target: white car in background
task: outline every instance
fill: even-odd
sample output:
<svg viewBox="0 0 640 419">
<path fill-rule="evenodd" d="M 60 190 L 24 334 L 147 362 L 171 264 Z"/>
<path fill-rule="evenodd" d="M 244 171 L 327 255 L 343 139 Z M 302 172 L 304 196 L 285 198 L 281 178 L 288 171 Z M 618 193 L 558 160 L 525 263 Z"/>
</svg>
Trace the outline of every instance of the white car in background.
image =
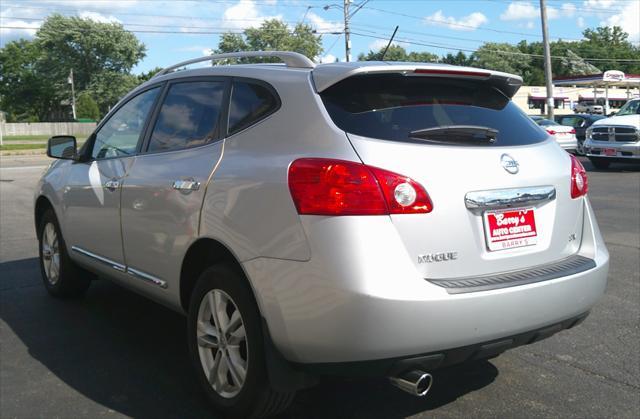
<svg viewBox="0 0 640 419">
<path fill-rule="evenodd" d="M 575 128 L 568 126 L 562 125 L 554 121 L 537 116 L 533 116 L 532 119 L 552 136 L 553 136 L 560 146 L 567 151 L 575 153 L 578 145 Z"/>
<path fill-rule="evenodd" d="M 575 106 L 574 111 L 577 113 L 602 114 L 604 114 L 604 106 L 600 105 L 593 101 L 581 101 Z"/>
</svg>

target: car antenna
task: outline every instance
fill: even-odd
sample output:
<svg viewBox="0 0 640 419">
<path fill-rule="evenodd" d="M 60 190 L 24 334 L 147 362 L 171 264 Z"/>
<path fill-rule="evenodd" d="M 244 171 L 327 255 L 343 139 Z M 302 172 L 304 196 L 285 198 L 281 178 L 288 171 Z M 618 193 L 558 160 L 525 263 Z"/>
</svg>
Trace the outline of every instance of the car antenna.
<svg viewBox="0 0 640 419">
<path fill-rule="evenodd" d="M 396 26 L 390 39 L 383 52 L 380 60 L 383 61 L 388 49 L 390 46 L 396 34 L 399 27 L 400 26 Z"/>
</svg>

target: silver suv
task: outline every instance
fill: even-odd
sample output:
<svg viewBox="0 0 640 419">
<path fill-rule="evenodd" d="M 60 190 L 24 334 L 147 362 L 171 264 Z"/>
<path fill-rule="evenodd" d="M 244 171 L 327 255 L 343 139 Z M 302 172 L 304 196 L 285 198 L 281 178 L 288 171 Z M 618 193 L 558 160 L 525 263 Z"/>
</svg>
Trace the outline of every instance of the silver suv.
<svg viewBox="0 0 640 419">
<path fill-rule="evenodd" d="M 81 296 L 95 276 L 108 278 L 188 316 L 188 344 L 198 381 L 215 407 L 233 417 L 273 415 L 288 406 L 296 390 L 312 385 L 318 377 L 326 374 L 388 376 L 393 384 L 415 395 L 425 395 L 431 386 L 430 371 L 461 362 L 492 357 L 515 346 L 531 343 L 578 324 L 606 289 L 609 256 L 587 197 L 587 177 L 583 166 L 509 100 L 522 84 L 518 76 L 491 71 L 434 64 L 373 62 L 337 63 L 316 66 L 302 55 L 284 52 L 252 52 L 220 55 L 193 60 L 170 67 L 126 96 L 104 119 L 79 151 L 73 137 L 52 137 L 47 153 L 57 159 L 42 177 L 35 195 L 35 215 L 43 279 L 48 292 L 57 297 Z M 175 71 L 195 62 L 257 57 L 280 58 L 285 64 L 237 64 Z"/>
</svg>

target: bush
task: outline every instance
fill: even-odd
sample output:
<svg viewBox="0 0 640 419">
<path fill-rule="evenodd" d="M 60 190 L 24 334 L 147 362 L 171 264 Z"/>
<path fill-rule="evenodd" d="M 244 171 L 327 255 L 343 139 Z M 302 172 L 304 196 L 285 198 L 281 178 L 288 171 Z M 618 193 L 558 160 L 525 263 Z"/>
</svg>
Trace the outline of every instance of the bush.
<svg viewBox="0 0 640 419">
<path fill-rule="evenodd" d="M 82 118 L 89 119 L 97 121 L 100 117 L 100 114 L 98 106 L 95 100 L 88 93 L 84 92 L 78 96 L 76 103 L 76 116 L 78 119 Z"/>
</svg>

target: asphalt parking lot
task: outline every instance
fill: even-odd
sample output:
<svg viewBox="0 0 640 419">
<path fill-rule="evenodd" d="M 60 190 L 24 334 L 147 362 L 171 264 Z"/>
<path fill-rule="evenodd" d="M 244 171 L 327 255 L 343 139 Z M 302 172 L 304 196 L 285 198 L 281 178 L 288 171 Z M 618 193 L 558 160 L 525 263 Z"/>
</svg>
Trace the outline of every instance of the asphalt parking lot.
<svg viewBox="0 0 640 419">
<path fill-rule="evenodd" d="M 198 388 L 187 357 L 185 319 L 177 314 L 106 281 L 96 281 L 82 301 L 61 301 L 49 298 L 41 284 L 32 216 L 32 192 L 35 184 L 47 161 L 37 157 L 20 158 L 1 157 L 0 164 L 0 418 L 60 417 L 69 418 L 121 417 L 194 418 L 214 416 Z M 305 418 L 347 417 L 375 418 L 442 417 L 637 417 L 640 405 L 640 168 L 615 165 L 608 171 L 595 171 L 587 161 L 591 200 L 612 258 L 607 292 L 583 324 L 538 343 L 516 349 L 494 359 L 434 373 L 434 387 L 427 398 L 417 399 L 389 385 L 386 379 L 364 380 L 325 380 L 317 387 L 300 392 L 286 417 Z"/>
</svg>

